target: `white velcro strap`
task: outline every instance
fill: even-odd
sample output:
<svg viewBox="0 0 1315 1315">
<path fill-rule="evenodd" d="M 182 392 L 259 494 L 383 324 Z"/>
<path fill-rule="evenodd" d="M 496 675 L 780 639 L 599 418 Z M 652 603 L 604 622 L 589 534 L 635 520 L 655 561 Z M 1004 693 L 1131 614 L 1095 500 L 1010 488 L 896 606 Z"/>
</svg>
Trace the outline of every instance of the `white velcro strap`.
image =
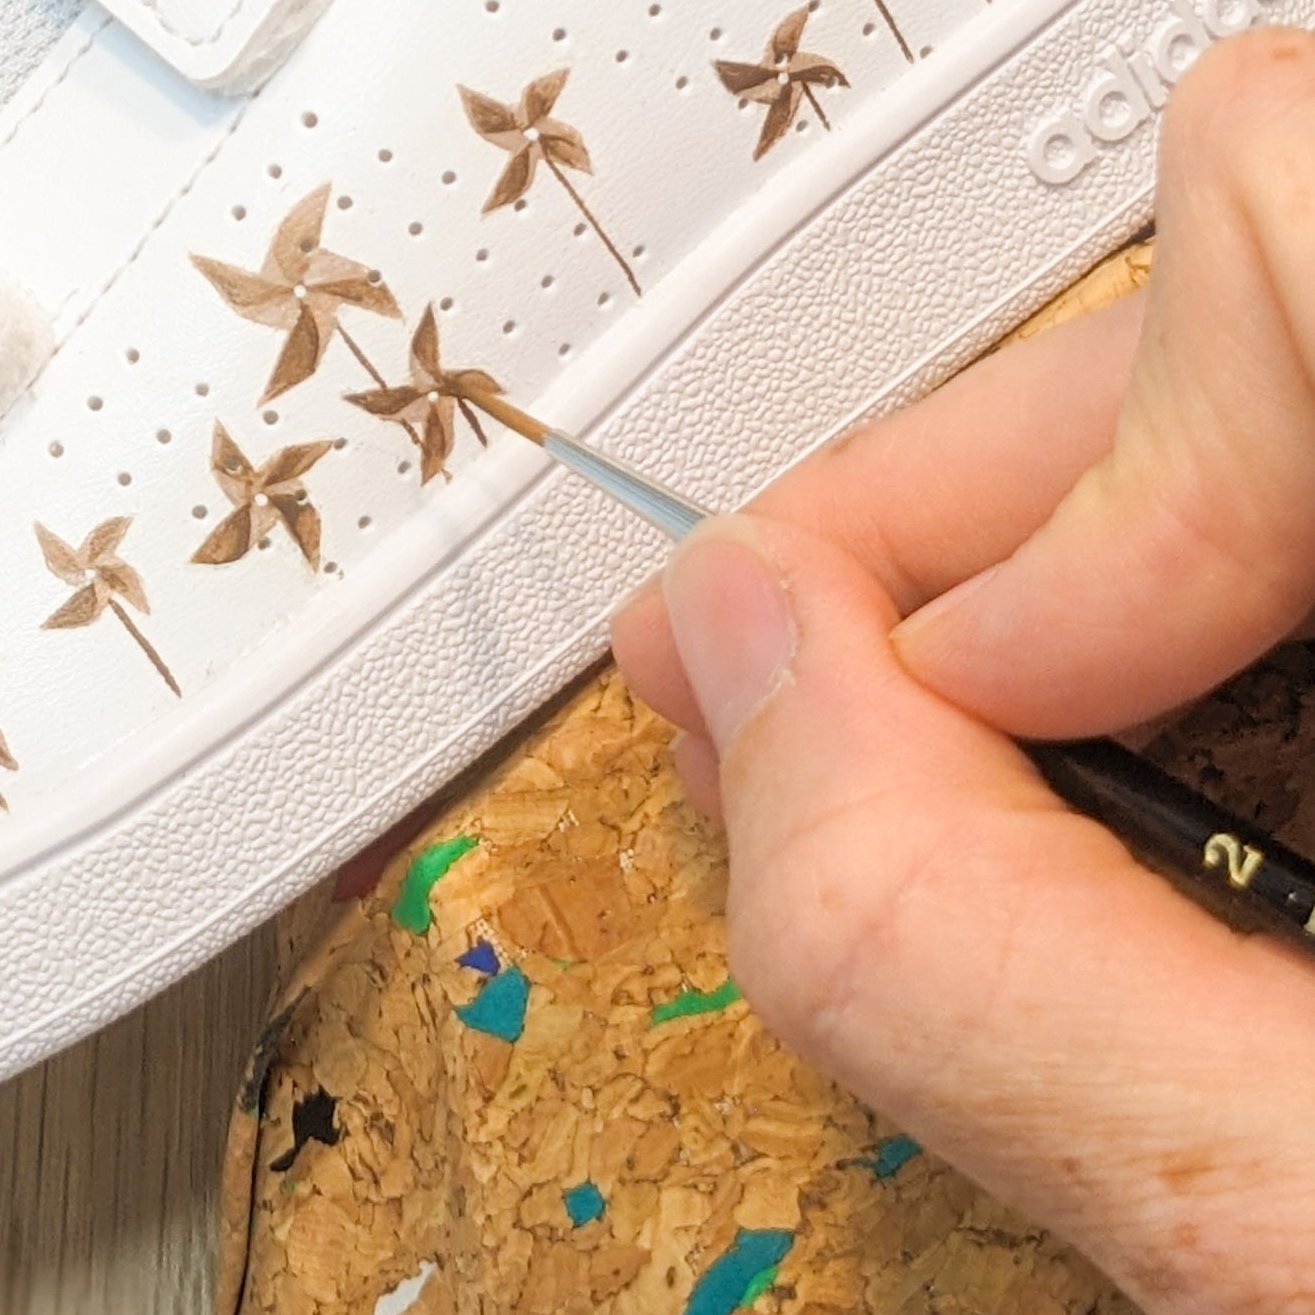
<svg viewBox="0 0 1315 1315">
<path fill-rule="evenodd" d="M 283 63 L 328 4 L 330 0 L 101 0 L 103 6 L 188 79 L 206 88 L 232 94 L 255 90 Z"/>
<path fill-rule="evenodd" d="M 49 316 L 33 295 L 17 281 L 0 271 L 0 416 L 4 415 L 36 378 L 53 351 L 53 335 Z"/>
</svg>

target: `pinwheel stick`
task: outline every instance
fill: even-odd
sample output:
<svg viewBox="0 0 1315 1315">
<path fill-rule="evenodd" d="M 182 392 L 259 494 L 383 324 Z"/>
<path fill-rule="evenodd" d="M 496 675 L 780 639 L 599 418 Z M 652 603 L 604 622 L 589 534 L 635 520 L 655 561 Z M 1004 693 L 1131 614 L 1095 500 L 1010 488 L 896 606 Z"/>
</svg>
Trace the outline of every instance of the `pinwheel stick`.
<svg viewBox="0 0 1315 1315">
<path fill-rule="evenodd" d="M 830 131 L 831 125 L 812 87 L 805 82 L 804 87 L 804 94 L 815 112 L 824 129 Z"/>
<path fill-rule="evenodd" d="M 372 363 L 354 338 L 343 325 L 339 322 L 338 331 L 346 345 L 380 390 L 388 387 L 384 377 Z M 409 421 L 403 421 L 402 425 L 412 442 L 419 450 L 423 451 L 423 445 L 420 435 Z"/>
<path fill-rule="evenodd" d="M 545 164 L 570 197 L 623 272 L 630 286 L 637 296 L 642 296 L 642 290 L 630 266 L 590 209 L 579 192 L 573 185 L 559 166 L 546 151 L 542 157 Z"/>
<path fill-rule="evenodd" d="M 181 698 L 183 693 L 170 670 L 158 652 L 138 627 L 118 600 L 111 597 L 108 601 L 109 607 L 142 650 L 173 693 Z"/>
<path fill-rule="evenodd" d="M 875 0 L 876 6 L 898 45 L 907 62 L 911 64 L 915 62 L 915 55 L 907 43 L 898 25 L 885 0 Z"/>
</svg>

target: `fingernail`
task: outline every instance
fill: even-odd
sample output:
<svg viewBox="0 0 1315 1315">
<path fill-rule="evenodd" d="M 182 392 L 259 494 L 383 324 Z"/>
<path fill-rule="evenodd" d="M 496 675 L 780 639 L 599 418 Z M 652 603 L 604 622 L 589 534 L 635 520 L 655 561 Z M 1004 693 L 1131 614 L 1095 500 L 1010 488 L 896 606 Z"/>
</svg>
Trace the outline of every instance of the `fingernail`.
<svg viewBox="0 0 1315 1315">
<path fill-rule="evenodd" d="M 986 569 L 955 586 L 911 614 L 896 626 L 890 635 L 897 652 L 903 653 L 915 649 L 925 640 L 925 636 L 932 632 L 990 582 L 999 573 L 1003 562 Z"/>
<path fill-rule="evenodd" d="M 713 740 L 721 752 L 783 682 L 796 650 L 797 630 L 788 594 L 774 566 L 764 553 L 750 520 L 727 516 L 707 523 L 680 546 L 663 575 L 663 592 L 677 649 Z"/>
</svg>

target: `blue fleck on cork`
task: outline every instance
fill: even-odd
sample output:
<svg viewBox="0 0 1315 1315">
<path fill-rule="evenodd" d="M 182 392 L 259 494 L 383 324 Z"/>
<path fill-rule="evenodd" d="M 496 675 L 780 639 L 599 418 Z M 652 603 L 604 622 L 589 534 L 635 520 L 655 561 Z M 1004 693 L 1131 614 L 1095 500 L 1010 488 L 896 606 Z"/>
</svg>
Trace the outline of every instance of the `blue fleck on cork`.
<svg viewBox="0 0 1315 1315">
<path fill-rule="evenodd" d="M 466 1026 L 511 1043 L 518 1041 L 523 1032 L 530 987 L 530 983 L 519 967 L 513 966 L 484 982 L 475 1000 L 456 1009 L 457 1016 Z"/>
<path fill-rule="evenodd" d="M 755 1300 L 775 1282 L 779 1266 L 793 1246 L 794 1234 L 786 1230 L 742 1230 L 738 1233 L 732 1245 L 697 1281 L 685 1310 L 685 1315 L 729 1315 Z"/>
<path fill-rule="evenodd" d="M 563 1191 L 563 1201 L 574 1228 L 579 1228 L 602 1217 L 606 1208 L 606 1203 L 599 1188 L 591 1181 L 586 1181 Z"/>
<path fill-rule="evenodd" d="M 458 957 L 455 962 L 458 966 L 470 968 L 487 976 L 496 976 L 500 972 L 501 966 L 496 949 L 486 940 L 482 939 Z"/>
</svg>

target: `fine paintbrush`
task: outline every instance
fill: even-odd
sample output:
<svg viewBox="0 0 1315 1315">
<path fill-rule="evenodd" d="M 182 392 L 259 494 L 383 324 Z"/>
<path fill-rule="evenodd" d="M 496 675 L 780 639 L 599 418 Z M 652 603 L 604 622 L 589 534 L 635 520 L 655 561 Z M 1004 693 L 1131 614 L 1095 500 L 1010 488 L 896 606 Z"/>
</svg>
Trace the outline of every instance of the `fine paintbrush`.
<svg viewBox="0 0 1315 1315">
<path fill-rule="evenodd" d="M 1315 951 L 1315 866 L 1253 825 L 1219 807 L 1113 741 L 1100 739 L 1065 743 L 1023 742 L 1020 746 L 1054 790 L 1072 806 L 1107 825 L 1141 857 L 1222 918 L 1243 929 L 1279 931 Z M 467 399 L 675 539 L 682 538 L 711 513 L 632 468 L 531 417 L 499 396 L 473 393 Z"/>
</svg>

